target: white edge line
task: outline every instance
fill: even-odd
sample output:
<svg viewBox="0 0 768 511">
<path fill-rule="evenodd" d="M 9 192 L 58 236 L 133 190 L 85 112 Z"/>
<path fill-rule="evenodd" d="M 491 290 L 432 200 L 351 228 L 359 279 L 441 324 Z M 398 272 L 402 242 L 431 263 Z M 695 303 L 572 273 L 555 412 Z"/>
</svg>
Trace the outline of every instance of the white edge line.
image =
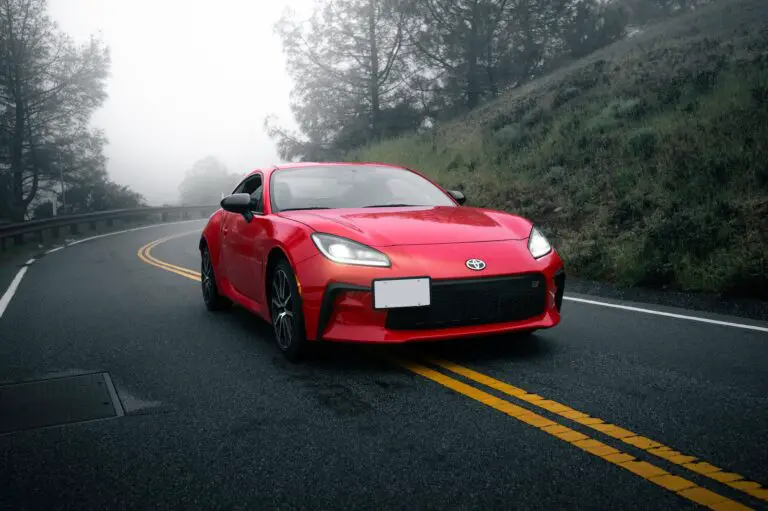
<svg viewBox="0 0 768 511">
<path fill-rule="evenodd" d="M 122 404 L 119 399 L 115 388 L 111 378 L 107 372 L 103 372 L 102 375 L 104 379 L 109 393 L 114 405 L 116 412 L 116 417 L 121 417 L 125 415 L 125 413 Z"/>
<path fill-rule="evenodd" d="M 650 309 L 615 304 L 594 300 L 584 299 L 567 296 L 563 296 L 564 300 L 568 300 L 588 304 L 636 312 L 687 320 L 750 330 L 764 332 L 768 333 L 768 328 L 752 325 L 716 320 L 694 316 L 671 313 Z M 169 236 L 158 241 L 159 244 L 174 238 L 183 236 L 193 233 L 191 232 L 182 233 Z"/>
<path fill-rule="evenodd" d="M 681 319 L 764 332 L 768 333 L 768 327 L 763 327 L 738 323 L 722 321 L 699 317 L 672 313 L 636 307 L 615 304 L 593 300 L 564 296 L 564 300 L 630 311 Z M 206 219 L 194 219 L 176 222 L 165 222 L 97 235 L 71 242 L 66 245 L 70 246 L 92 240 L 119 234 L 161 226 L 198 222 Z M 16 276 L 0 301 L 0 318 L 14 294 L 28 266 L 33 263 L 35 259 L 30 259 Z M 52 253 L 66 247 L 61 246 L 50 250 L 46 253 Z M 191 234 L 192 231 L 183 234 Z"/>
<path fill-rule="evenodd" d="M 71 246 L 75 245 L 96 239 L 102 238 L 119 234 L 131 232 L 155 227 L 189 223 L 205 221 L 205 217 L 200 219 L 187 220 L 175 222 L 166 222 L 136 227 L 129 229 L 121 230 L 88 237 L 70 242 L 65 246 Z"/>
<path fill-rule="evenodd" d="M 196 219 L 173 222 L 165 222 L 132 228 L 124 230 L 107 233 L 86 238 L 74 241 L 63 246 L 56 247 L 47 251 L 46 254 L 52 253 L 67 247 L 95 239 L 145 229 L 156 227 L 204 221 L 207 219 L 202 218 Z M 34 258 L 28 260 L 16 275 L 3 295 L 0 299 L 0 318 L 2 317 L 29 266 L 36 261 Z M 189 234 L 195 231 L 190 231 Z"/>
<path fill-rule="evenodd" d="M 662 316 L 674 318 L 732 327 L 759 331 L 768 333 L 768 327 L 763 327 L 752 325 L 722 321 L 699 317 L 672 313 L 655 310 L 609 303 L 572 297 L 564 296 L 564 299 L 577 302 L 606 307 Z"/>
<path fill-rule="evenodd" d="M 63 246 L 57 246 L 57 247 L 50 249 L 45 252 L 45 254 L 50 254 L 63 249 L 65 247 Z"/>
<path fill-rule="evenodd" d="M 68 243 L 67 246 L 75 245 L 81 243 L 95 239 L 100 237 L 104 237 L 106 235 L 96 235 L 98 236 L 93 236 L 81 239 Z M 127 232 L 125 231 L 120 231 L 123 232 Z"/>
<path fill-rule="evenodd" d="M 0 299 L 0 318 L 2 317 L 7 307 L 15 293 L 23 277 L 28 270 L 28 266 L 23 266 L 19 271 L 14 278 L 9 286 L 6 291 Z"/>
</svg>

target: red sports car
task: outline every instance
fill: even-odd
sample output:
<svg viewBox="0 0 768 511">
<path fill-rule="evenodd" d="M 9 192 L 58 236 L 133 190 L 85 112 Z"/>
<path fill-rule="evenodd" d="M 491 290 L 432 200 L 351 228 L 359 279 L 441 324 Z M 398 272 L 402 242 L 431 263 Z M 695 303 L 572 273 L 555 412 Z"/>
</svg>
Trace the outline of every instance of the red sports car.
<svg viewBox="0 0 768 511">
<path fill-rule="evenodd" d="M 414 170 L 389 165 L 366 163 L 300 163 L 253 171 L 225 198 L 204 229 L 199 244 L 202 262 L 202 288 L 205 305 L 212 311 L 238 304 L 272 323 L 279 348 L 290 360 L 298 357 L 309 341 L 386 343 L 437 340 L 549 328 L 559 324 L 565 277 L 563 261 L 540 231 L 528 220 L 502 211 L 463 206 L 466 197 L 459 191 L 447 191 Z"/>
</svg>

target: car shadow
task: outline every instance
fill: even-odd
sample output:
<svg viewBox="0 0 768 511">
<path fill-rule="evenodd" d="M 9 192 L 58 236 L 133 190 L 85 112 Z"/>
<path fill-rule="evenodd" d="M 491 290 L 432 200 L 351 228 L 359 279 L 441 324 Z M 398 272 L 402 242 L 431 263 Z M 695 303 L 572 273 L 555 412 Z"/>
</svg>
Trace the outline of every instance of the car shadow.
<svg viewBox="0 0 768 511">
<path fill-rule="evenodd" d="M 248 343 L 255 343 L 271 356 L 272 363 L 287 371 L 292 372 L 302 367 L 310 367 L 315 370 L 377 372 L 382 371 L 389 372 L 393 371 L 393 366 L 379 357 L 371 357 L 371 351 L 367 345 L 360 343 L 311 343 L 305 356 L 299 361 L 294 363 L 286 359 L 281 353 L 275 342 L 274 333 L 271 325 L 261 318 L 240 307 L 235 307 L 227 313 L 233 326 L 242 329 L 249 334 L 244 338 L 249 339 Z M 241 347 L 247 350 L 247 345 Z"/>
<path fill-rule="evenodd" d="M 404 355 L 416 360 L 443 359 L 458 363 L 478 363 L 483 364 L 496 361 L 530 361 L 552 357 L 553 346 L 547 338 L 537 333 L 525 335 L 511 334 L 488 336 L 481 336 L 465 339 L 418 343 L 412 343 L 391 347 L 400 349 Z"/>
<path fill-rule="evenodd" d="M 284 359 L 276 345 L 271 325 L 262 319 L 239 307 L 235 307 L 230 313 L 233 323 L 249 333 L 249 338 L 273 352 L 275 363 L 286 368 L 304 365 L 331 371 L 392 371 L 394 367 L 391 361 L 397 359 L 423 363 L 431 359 L 445 359 L 457 363 L 470 363 L 485 364 L 500 361 L 537 361 L 550 358 L 554 355 L 555 345 L 545 332 L 537 332 L 530 334 L 511 334 L 477 337 L 466 339 L 430 342 L 407 343 L 398 345 L 378 345 L 366 343 L 340 343 L 332 342 L 312 343 L 305 357 L 297 364 Z"/>
</svg>

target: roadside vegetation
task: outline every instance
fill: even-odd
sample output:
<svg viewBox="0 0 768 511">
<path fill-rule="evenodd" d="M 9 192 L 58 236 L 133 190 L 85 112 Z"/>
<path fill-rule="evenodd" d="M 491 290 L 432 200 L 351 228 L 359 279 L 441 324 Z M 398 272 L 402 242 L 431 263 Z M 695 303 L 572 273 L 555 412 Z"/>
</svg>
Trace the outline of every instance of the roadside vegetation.
<svg viewBox="0 0 768 511">
<path fill-rule="evenodd" d="M 106 99 L 106 81 L 110 67 L 109 48 L 96 36 L 81 45 L 74 41 L 49 17 L 47 0 L 0 0 L 0 224 L 49 217 L 58 214 L 73 214 L 114 209 L 138 207 L 146 204 L 144 197 L 128 187 L 114 182 L 108 177 L 104 149 L 108 142 L 103 131 L 89 127 L 90 118 Z"/>
<path fill-rule="evenodd" d="M 762 0 L 723 0 L 632 28 L 624 24 L 621 38 L 569 63 L 558 61 L 532 81 L 514 84 L 470 111 L 386 139 L 380 138 L 336 154 L 341 159 L 397 163 L 422 170 L 445 186 L 464 190 L 472 205 L 502 209 L 531 218 L 548 233 L 564 256 L 571 275 L 625 285 L 719 293 L 768 299 L 768 161 L 765 156 L 768 138 L 768 4 Z M 302 154 L 298 159 L 312 159 L 313 154 Z"/>
<path fill-rule="evenodd" d="M 746 1 L 720 4 L 655 27 L 629 40 L 619 42 L 556 74 L 542 78 L 429 133 L 398 138 L 351 152 L 350 158 L 398 163 L 421 169 L 446 186 L 464 189 L 474 205 L 503 209 L 533 218 L 552 236 L 573 274 L 619 284 L 726 293 L 768 299 L 768 86 L 768 6 Z"/>
</svg>

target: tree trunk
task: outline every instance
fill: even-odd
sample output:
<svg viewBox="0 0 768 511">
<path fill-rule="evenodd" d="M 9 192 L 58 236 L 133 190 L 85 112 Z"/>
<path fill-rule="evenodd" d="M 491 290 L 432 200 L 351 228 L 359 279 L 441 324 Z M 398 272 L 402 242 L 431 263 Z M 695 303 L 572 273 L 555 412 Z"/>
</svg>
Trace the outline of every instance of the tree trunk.
<svg viewBox="0 0 768 511">
<path fill-rule="evenodd" d="M 26 209 L 24 202 L 24 163 L 23 159 L 24 151 L 26 113 L 22 83 L 24 78 L 22 60 L 25 54 L 23 41 L 17 38 L 15 28 L 12 22 L 10 11 L 7 11 L 7 27 L 8 31 L 7 38 L 8 50 L 10 50 L 7 56 L 11 62 L 8 63 L 7 87 L 12 92 L 12 103 L 14 123 L 9 142 L 11 183 L 10 210 L 11 219 L 18 222 L 23 221 Z"/>
<path fill-rule="evenodd" d="M 479 4 L 478 0 L 474 0 L 472 7 L 472 13 L 470 23 L 470 29 L 469 38 L 467 44 L 467 105 L 469 109 L 473 109 L 478 105 L 480 95 L 478 69 L 478 45 Z"/>
<path fill-rule="evenodd" d="M 23 182 L 23 148 L 25 128 L 25 118 L 24 105 L 21 99 L 21 89 L 17 74 L 14 90 L 15 98 L 15 123 L 10 142 L 10 169 L 12 177 L 11 194 L 11 216 L 13 221 L 23 221 L 25 212 Z"/>
<path fill-rule="evenodd" d="M 487 42 L 486 51 L 487 58 L 486 69 L 489 88 L 491 95 L 494 97 L 498 96 L 498 88 L 496 82 L 494 70 L 494 66 L 493 41 L 493 32 L 491 31 Z"/>
<path fill-rule="evenodd" d="M 25 213 L 30 204 L 34 199 L 38 191 L 40 175 L 40 169 L 35 148 L 33 141 L 33 137 L 31 128 L 32 124 L 31 120 L 27 119 L 26 126 L 27 136 L 29 143 L 29 153 L 33 175 L 31 187 L 27 196 L 22 198 L 22 208 Z M 29 110 L 28 106 L 24 108 L 27 113 Z M 64 194 L 66 190 L 62 189 L 62 194 Z"/>
<path fill-rule="evenodd" d="M 374 140 L 379 139 L 380 129 L 379 123 L 380 111 L 379 82 L 379 60 L 377 43 L 376 20 L 376 4 L 377 0 L 369 0 L 369 25 L 370 59 L 370 69 L 369 98 L 371 103 L 369 124 L 370 132 L 370 137 Z"/>
</svg>

